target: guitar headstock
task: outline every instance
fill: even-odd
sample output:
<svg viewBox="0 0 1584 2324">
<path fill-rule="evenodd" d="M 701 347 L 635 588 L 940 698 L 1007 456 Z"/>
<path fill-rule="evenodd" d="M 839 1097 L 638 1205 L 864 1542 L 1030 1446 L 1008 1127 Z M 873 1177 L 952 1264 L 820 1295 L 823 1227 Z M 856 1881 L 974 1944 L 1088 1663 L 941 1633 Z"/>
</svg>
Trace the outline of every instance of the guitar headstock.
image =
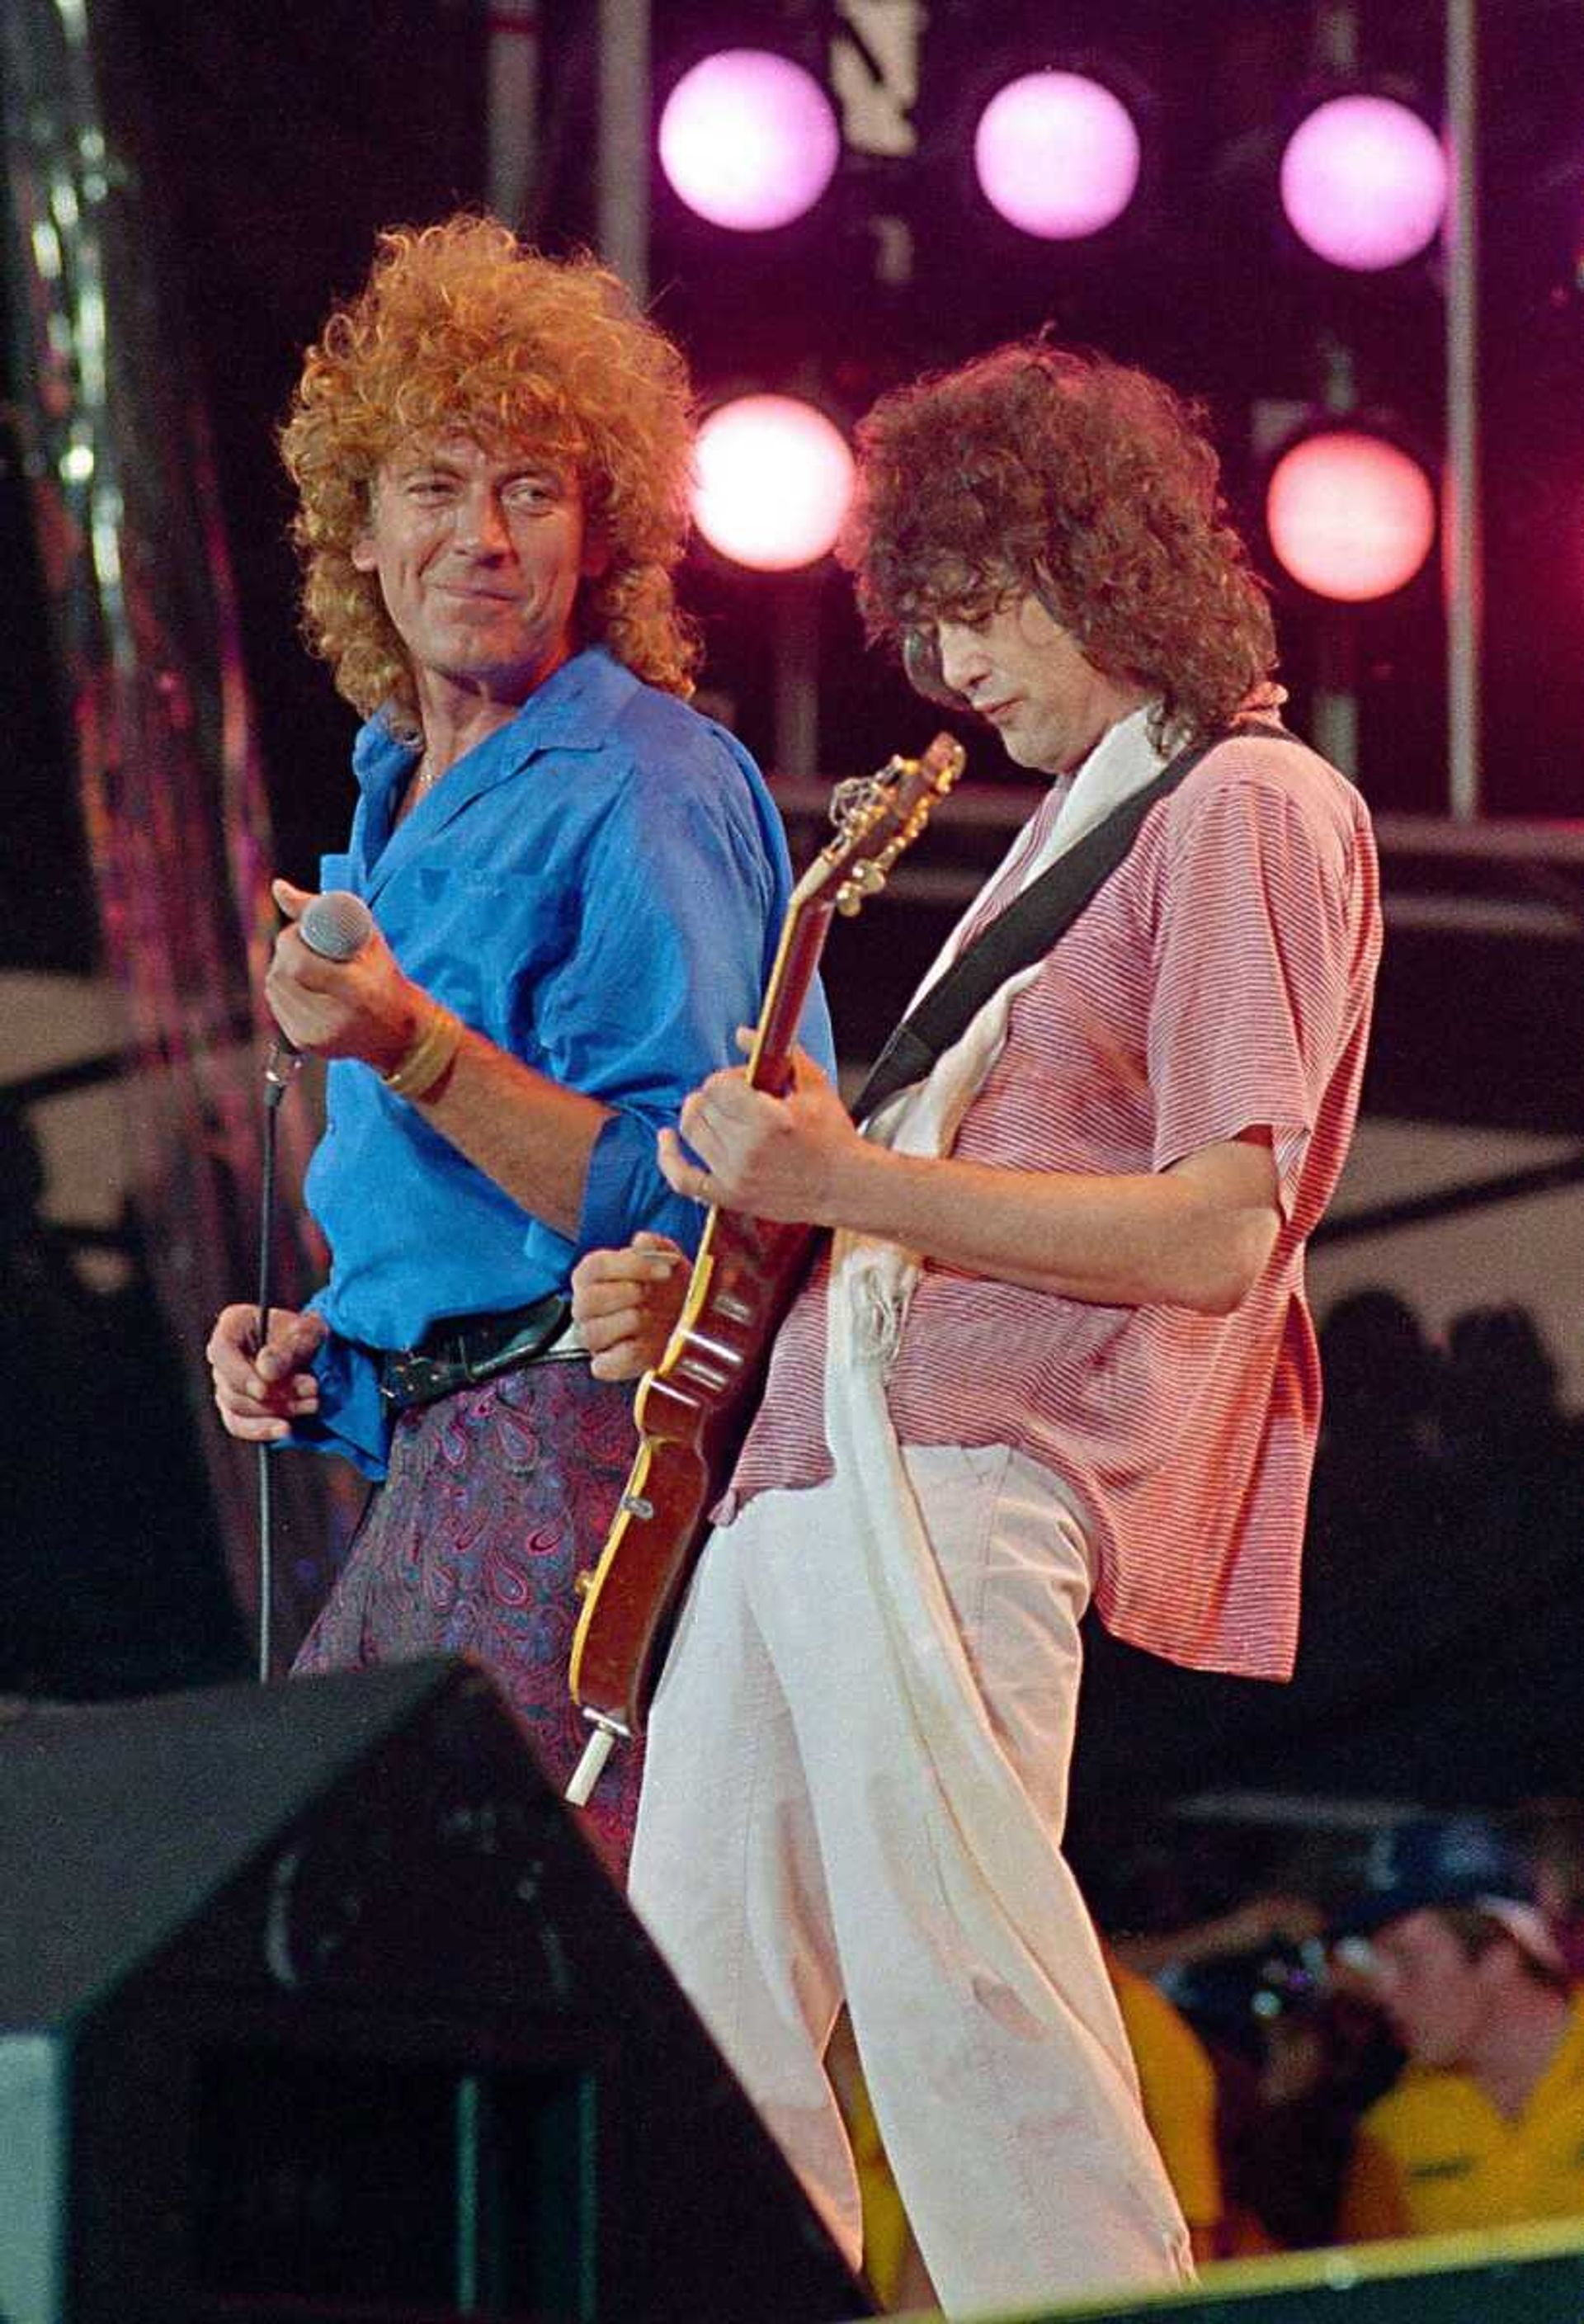
<svg viewBox="0 0 1584 2324">
<path fill-rule="evenodd" d="M 897 858 L 922 832 L 935 801 L 950 791 L 962 771 L 965 756 L 962 743 L 943 731 L 917 760 L 895 755 L 871 777 L 850 779 L 835 787 L 830 810 L 837 830 L 798 885 L 804 900 L 833 895 L 836 909 L 846 917 L 856 914 L 866 899 L 879 891 Z"/>
<path fill-rule="evenodd" d="M 942 732 L 917 761 L 896 756 L 871 777 L 838 784 L 830 805 L 837 833 L 807 867 L 793 890 L 746 1068 L 751 1086 L 781 1095 L 789 1084 L 797 1027 L 833 908 L 850 916 L 881 886 L 897 857 L 921 833 L 935 801 L 950 790 L 963 767 L 964 752 L 954 737 Z"/>
</svg>

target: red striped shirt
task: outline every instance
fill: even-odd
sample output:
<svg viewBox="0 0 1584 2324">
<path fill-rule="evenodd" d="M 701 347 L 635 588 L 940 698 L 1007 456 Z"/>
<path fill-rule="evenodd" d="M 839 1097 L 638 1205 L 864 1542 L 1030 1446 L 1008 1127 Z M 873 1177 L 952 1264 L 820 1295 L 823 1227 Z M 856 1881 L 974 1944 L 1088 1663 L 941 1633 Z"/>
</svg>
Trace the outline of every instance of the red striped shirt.
<svg viewBox="0 0 1584 2324">
<path fill-rule="evenodd" d="M 1377 873 L 1368 815 L 1354 788 L 1304 746 L 1251 736 L 1220 746 L 1147 815 L 1131 853 L 1011 1006 L 1007 1045 L 963 1120 L 953 1150 L 962 1158 L 1019 1170 L 1150 1174 L 1255 1127 L 1272 1131 L 1281 1190 L 1282 1226 L 1263 1277 L 1232 1314 L 1212 1317 L 1165 1303 L 1129 1307 L 1089 1304 L 926 1262 L 888 1387 L 891 1418 L 904 1444 L 1010 1445 L 1049 1468 L 1076 1499 L 1097 1563 L 1096 1608 L 1110 1628 L 1128 1642 L 1197 1668 L 1286 1677 L 1295 1653 L 1303 1522 L 1321 1398 L 1317 1350 L 1303 1292 L 1303 1246 L 1336 1185 L 1356 1117 L 1380 934 Z M 832 1471 L 823 1425 L 825 1269 L 822 1265 L 779 1333 L 763 1405 L 746 1442 L 723 1517 L 760 1490 L 813 1486 Z M 991 900 L 999 909 L 1016 890 L 1011 865 Z"/>
</svg>

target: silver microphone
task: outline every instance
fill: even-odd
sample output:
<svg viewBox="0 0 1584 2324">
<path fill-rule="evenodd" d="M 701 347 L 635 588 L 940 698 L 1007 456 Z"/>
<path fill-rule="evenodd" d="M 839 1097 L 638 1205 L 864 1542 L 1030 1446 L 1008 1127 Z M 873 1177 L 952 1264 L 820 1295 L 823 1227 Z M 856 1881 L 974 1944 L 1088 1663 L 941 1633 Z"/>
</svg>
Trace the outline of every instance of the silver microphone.
<svg viewBox="0 0 1584 2324">
<path fill-rule="evenodd" d="M 295 923 L 305 945 L 318 956 L 335 963 L 347 963 L 362 950 L 374 931 L 374 923 L 368 906 L 360 897 L 348 890 L 330 890 L 315 895 Z M 275 1108 L 302 1062 L 302 1055 L 283 1033 L 276 1032 L 265 1065 L 266 1103 Z"/>
<path fill-rule="evenodd" d="M 373 933 L 374 922 L 366 902 L 348 890 L 329 890 L 314 896 L 296 924 L 303 941 L 318 956 L 342 964 L 356 956 Z"/>
</svg>

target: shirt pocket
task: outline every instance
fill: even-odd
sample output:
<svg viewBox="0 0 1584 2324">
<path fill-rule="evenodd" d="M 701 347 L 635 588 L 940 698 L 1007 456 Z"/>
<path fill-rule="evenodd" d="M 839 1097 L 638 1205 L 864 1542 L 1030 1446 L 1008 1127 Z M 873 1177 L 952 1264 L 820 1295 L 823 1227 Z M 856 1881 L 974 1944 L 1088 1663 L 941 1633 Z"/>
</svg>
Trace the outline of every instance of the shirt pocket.
<svg viewBox="0 0 1584 2324">
<path fill-rule="evenodd" d="M 520 1053 L 533 1047 L 530 1029 L 534 991 L 561 965 L 566 949 L 569 916 L 566 900 L 550 881 L 514 866 L 493 869 L 422 864 L 403 885 L 401 919 L 409 939 L 400 947 L 405 966 L 429 991 L 502 1046 Z"/>
</svg>

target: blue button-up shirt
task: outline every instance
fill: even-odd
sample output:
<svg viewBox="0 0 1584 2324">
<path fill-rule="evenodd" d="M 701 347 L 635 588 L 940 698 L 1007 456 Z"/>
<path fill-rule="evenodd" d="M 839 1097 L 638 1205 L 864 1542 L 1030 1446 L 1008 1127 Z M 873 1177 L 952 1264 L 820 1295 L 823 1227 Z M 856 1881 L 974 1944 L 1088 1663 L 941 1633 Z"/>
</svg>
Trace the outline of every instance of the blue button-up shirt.
<svg viewBox="0 0 1584 2324">
<path fill-rule="evenodd" d="M 382 1473 L 388 1429 L 368 1349 L 410 1347 L 438 1316 L 510 1310 L 562 1286 L 584 1250 L 622 1244 L 644 1226 L 695 1244 L 703 1214 L 668 1188 L 656 1165 L 656 1130 L 677 1120 L 684 1095 L 720 1065 L 740 1062 L 733 1028 L 755 1021 L 789 896 L 790 873 L 781 825 L 754 763 L 735 739 L 594 648 L 563 664 L 507 724 L 470 751 L 397 826 L 393 819 L 414 755 L 379 714 L 359 733 L 353 763 L 361 792 L 347 853 L 323 859 L 320 885 L 363 895 L 405 973 L 494 1043 L 558 1084 L 591 1094 L 613 1110 L 594 1143 L 577 1232 L 569 1239 L 525 1211 L 359 1061 L 334 1062 L 328 1071 L 327 1128 L 309 1170 L 306 1197 L 333 1251 L 331 1279 L 314 1302 L 333 1329 L 318 1360 L 320 1414 L 297 1434 Z M 817 991 L 806 1015 L 803 1041 L 824 1064 L 833 1062 L 828 1016 Z"/>
</svg>

